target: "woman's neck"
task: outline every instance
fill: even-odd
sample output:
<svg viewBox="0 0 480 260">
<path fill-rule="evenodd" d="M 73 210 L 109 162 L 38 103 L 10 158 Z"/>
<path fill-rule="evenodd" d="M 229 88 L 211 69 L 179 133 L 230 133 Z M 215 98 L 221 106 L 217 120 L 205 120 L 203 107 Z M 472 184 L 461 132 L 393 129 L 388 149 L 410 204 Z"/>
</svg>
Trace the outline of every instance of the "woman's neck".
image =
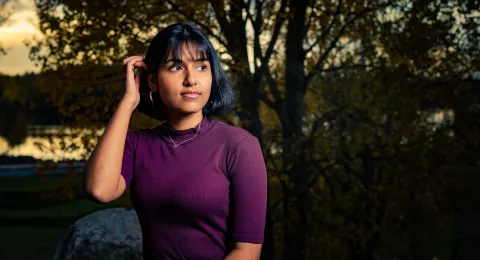
<svg viewBox="0 0 480 260">
<path fill-rule="evenodd" d="M 183 115 L 175 115 L 172 113 L 170 113 L 167 120 L 167 124 L 171 129 L 176 130 L 183 130 L 190 129 L 195 127 L 201 122 L 203 118 L 203 114 L 201 110 L 199 112 L 191 114 Z"/>
</svg>

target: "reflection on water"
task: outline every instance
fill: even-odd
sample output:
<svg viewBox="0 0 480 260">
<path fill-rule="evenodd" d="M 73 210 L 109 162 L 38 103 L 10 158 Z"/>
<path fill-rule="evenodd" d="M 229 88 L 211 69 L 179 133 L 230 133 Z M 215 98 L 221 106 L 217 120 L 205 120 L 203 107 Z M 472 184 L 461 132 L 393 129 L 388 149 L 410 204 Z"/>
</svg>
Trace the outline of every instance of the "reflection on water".
<svg viewBox="0 0 480 260">
<path fill-rule="evenodd" d="M 81 138 L 84 134 L 90 132 L 86 130 L 62 128 L 58 126 L 37 126 L 29 128 L 29 135 L 23 143 L 14 147 L 10 147 L 5 139 L 0 136 L 0 154 L 8 156 L 30 156 L 36 159 L 57 161 L 68 160 L 83 160 L 82 155 L 85 155 L 87 152 L 82 143 Z M 51 140 L 47 137 L 40 136 L 43 134 L 64 135 L 68 136 L 63 138 L 66 147 L 62 146 L 61 142 L 62 138 L 54 137 Z M 76 149 L 67 149 L 67 147 L 74 143 L 78 148 Z M 104 129 L 102 129 L 97 131 L 97 135 L 103 133 Z M 78 136 L 74 138 L 69 136 L 73 134 L 78 134 Z M 41 149 L 38 144 L 39 144 L 45 149 Z"/>
<path fill-rule="evenodd" d="M 85 163 L 83 162 L 72 162 L 68 163 L 62 162 L 58 162 L 60 163 L 56 163 L 54 167 L 44 167 L 44 169 L 40 168 L 39 164 L 20 164 L 4 165 L 0 165 L 0 177 L 7 176 L 27 176 L 35 174 L 49 175 L 56 174 L 66 174 L 74 172 L 79 174 L 83 170 Z"/>
</svg>

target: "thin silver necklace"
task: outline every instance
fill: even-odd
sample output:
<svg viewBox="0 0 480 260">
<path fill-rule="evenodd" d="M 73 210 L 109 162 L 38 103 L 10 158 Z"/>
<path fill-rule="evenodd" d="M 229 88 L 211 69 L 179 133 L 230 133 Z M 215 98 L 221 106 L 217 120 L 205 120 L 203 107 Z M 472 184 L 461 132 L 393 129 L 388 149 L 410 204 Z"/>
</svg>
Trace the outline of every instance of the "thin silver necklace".
<svg viewBox="0 0 480 260">
<path fill-rule="evenodd" d="M 170 139 L 174 146 L 174 148 L 176 148 L 183 143 L 191 140 L 195 138 L 197 135 L 200 129 L 201 125 L 201 124 L 203 121 L 203 117 L 201 121 L 201 122 L 200 122 L 197 130 L 195 134 L 192 138 L 185 140 L 177 144 L 174 142 L 170 135 L 170 129 L 172 128 L 169 128 L 168 133 L 168 135 Z"/>
</svg>

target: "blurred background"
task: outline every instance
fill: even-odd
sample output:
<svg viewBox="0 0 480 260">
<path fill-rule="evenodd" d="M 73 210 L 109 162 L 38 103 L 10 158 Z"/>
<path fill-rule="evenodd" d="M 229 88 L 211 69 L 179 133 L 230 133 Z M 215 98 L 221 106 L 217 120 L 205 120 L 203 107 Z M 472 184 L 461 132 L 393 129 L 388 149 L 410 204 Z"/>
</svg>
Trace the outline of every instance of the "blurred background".
<svg viewBox="0 0 480 260">
<path fill-rule="evenodd" d="M 1 259 L 52 259 L 56 247 L 68 228 L 75 220 L 100 209 L 111 207 L 130 207 L 128 194 L 112 203 L 100 205 L 85 200 L 80 187 L 81 169 L 119 102 L 121 61 L 129 55 L 143 55 L 152 37 L 166 25 L 179 21 L 192 21 L 211 39 L 235 85 L 237 96 L 235 112 L 221 120 L 247 129 L 261 140 L 269 175 L 269 203 L 262 259 L 479 259 L 480 255 L 480 100 L 480 0 L 198 0 L 85 1 L 79 0 L 0 0 L 0 243 Z M 134 112 L 130 129 L 153 127 L 161 123 Z"/>
</svg>

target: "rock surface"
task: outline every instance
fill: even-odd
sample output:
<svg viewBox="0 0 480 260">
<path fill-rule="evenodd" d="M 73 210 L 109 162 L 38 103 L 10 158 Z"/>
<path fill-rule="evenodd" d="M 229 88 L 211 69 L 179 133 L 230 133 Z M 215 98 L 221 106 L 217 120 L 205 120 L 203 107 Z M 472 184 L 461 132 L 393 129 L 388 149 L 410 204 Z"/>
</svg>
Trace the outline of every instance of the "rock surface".
<svg viewBox="0 0 480 260">
<path fill-rule="evenodd" d="M 131 260 L 142 259 L 141 231 L 137 216 L 133 209 L 119 208 L 113 208 L 111 209 L 99 210 L 79 219 L 72 224 L 65 235 L 65 236 L 58 246 L 54 256 L 54 260 L 106 260 L 113 259 L 118 260 L 127 259 Z"/>
</svg>

